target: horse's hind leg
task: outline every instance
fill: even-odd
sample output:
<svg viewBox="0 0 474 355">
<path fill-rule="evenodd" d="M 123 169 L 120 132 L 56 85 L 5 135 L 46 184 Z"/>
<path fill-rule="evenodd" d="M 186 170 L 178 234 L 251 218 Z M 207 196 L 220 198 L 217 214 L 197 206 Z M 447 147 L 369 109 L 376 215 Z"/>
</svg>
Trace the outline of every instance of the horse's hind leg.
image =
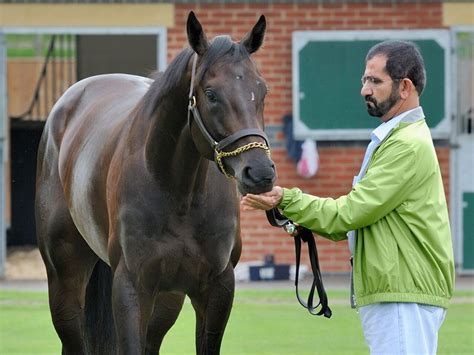
<svg viewBox="0 0 474 355">
<path fill-rule="evenodd" d="M 36 199 L 36 217 L 38 245 L 46 267 L 48 277 L 49 301 L 53 324 L 61 340 L 63 354 L 79 354 L 87 352 L 84 346 L 84 304 L 86 287 L 91 273 L 98 258 L 85 243 L 74 225 L 66 204 L 56 171 L 58 169 L 52 169 L 46 173 L 47 177 L 39 176 Z"/>
<path fill-rule="evenodd" d="M 76 354 L 85 353 L 84 344 L 84 316 L 83 312 L 86 286 L 97 258 L 85 243 L 69 219 L 70 217 L 63 211 L 53 208 L 51 219 L 40 223 L 48 224 L 42 228 L 44 232 L 39 234 L 39 247 L 45 263 L 48 277 L 49 301 L 53 323 L 63 346 L 63 354 Z"/>
<path fill-rule="evenodd" d="M 196 313 L 196 353 L 209 355 L 214 354 L 219 354 L 222 340 L 229 316 L 231 311 L 235 286 L 235 282 L 233 269 L 230 262 L 225 271 L 211 282 L 206 293 L 201 295 L 192 295 L 191 300 Z"/>
<path fill-rule="evenodd" d="M 165 335 L 174 324 L 182 308 L 185 297 L 185 295 L 181 293 L 159 293 L 155 301 L 153 313 L 148 326 L 146 342 L 146 354 L 156 354 L 158 353 Z"/>
</svg>

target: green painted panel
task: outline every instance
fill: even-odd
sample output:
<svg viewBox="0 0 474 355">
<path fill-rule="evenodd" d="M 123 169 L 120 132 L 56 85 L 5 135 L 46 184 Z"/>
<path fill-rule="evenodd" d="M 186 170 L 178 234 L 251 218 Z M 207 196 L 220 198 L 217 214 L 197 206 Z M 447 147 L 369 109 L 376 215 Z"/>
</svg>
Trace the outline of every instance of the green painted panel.
<svg viewBox="0 0 474 355">
<path fill-rule="evenodd" d="M 379 119 L 368 116 L 365 106 L 364 101 L 360 94 L 361 87 L 360 80 L 365 68 L 364 60 L 369 49 L 381 40 L 351 40 L 339 41 L 310 41 L 299 51 L 299 89 L 300 119 L 310 130 L 335 129 L 372 129 L 381 123 Z M 427 76 L 427 85 L 421 98 L 421 102 L 430 127 L 435 127 L 445 116 L 445 64 L 444 49 L 434 40 L 429 40 L 412 40 L 418 45 L 425 60 Z"/>
<path fill-rule="evenodd" d="M 474 193 L 463 193 L 463 269 L 465 270 L 474 269 Z"/>
</svg>

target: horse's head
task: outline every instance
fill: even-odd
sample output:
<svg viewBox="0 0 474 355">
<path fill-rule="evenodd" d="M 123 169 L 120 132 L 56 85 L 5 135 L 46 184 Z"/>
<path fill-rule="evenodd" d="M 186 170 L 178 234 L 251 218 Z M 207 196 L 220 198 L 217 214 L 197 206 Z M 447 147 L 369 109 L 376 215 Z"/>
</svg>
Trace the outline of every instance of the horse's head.
<svg viewBox="0 0 474 355">
<path fill-rule="evenodd" d="M 264 124 L 263 114 L 266 85 L 250 55 L 258 50 L 263 41 L 266 24 L 265 17 L 261 16 L 258 22 L 240 43 L 235 43 L 227 36 L 220 36 L 208 41 L 200 23 L 192 12 L 188 16 L 187 27 L 188 40 L 195 53 L 193 57 L 191 67 L 190 118 L 191 132 L 196 147 L 203 156 L 216 161 L 222 173 L 236 179 L 241 193 L 261 193 L 271 190 L 276 177 L 274 164 L 270 158 L 267 138 L 263 132 Z"/>
</svg>

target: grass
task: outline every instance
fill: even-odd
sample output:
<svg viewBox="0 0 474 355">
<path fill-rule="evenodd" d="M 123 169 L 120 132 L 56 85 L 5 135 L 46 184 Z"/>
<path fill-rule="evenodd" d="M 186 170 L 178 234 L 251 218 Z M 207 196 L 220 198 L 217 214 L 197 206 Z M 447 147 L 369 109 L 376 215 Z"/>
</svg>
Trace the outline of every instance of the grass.
<svg viewBox="0 0 474 355">
<path fill-rule="evenodd" d="M 348 306 L 346 291 L 329 291 L 328 294 L 334 316 L 330 319 L 311 316 L 298 305 L 292 290 L 266 290 L 239 290 L 236 294 L 233 310 L 226 331 L 222 347 L 223 354 L 306 354 L 368 354 L 357 313 Z M 0 354 L 60 354 L 60 343 L 52 325 L 47 302 L 47 295 L 43 292 L 26 292 L 0 291 Z M 452 302 L 444 324 L 440 332 L 438 354 L 470 354 L 474 348 L 474 292 L 464 291 L 455 293 L 456 297 L 468 297 L 464 303 Z M 186 302 L 175 326 L 171 329 L 162 346 L 161 354 L 194 354 L 194 314 L 190 302 Z"/>
</svg>

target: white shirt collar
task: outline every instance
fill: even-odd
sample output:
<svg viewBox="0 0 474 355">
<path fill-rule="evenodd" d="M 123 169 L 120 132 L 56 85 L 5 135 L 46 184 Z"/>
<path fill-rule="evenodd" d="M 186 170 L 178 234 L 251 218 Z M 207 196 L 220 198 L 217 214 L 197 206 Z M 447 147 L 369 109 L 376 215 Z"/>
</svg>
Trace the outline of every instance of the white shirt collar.
<svg viewBox="0 0 474 355">
<path fill-rule="evenodd" d="M 379 142 L 383 141 L 398 124 L 403 121 L 406 122 L 415 122 L 421 119 L 425 118 L 421 105 L 415 108 L 404 112 L 394 117 L 388 121 L 381 124 L 371 132 L 371 140 Z"/>
</svg>

